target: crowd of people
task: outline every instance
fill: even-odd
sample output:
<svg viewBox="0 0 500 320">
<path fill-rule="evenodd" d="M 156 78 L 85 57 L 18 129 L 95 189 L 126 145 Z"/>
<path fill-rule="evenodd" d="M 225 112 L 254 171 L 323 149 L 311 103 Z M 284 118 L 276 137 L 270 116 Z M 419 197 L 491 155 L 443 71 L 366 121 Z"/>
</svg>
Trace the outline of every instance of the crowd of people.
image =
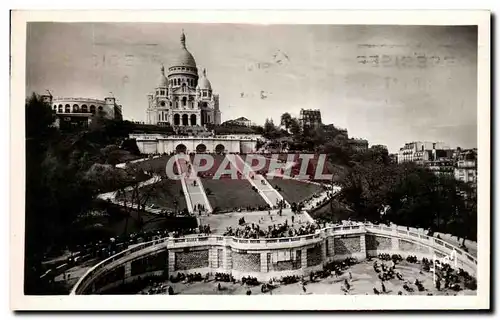
<svg viewBox="0 0 500 320">
<path fill-rule="evenodd" d="M 232 236 L 238 238 L 250 239 L 267 238 L 272 238 L 293 237 L 314 234 L 318 228 L 317 224 L 308 223 L 299 227 L 294 227 L 288 223 L 287 219 L 284 224 L 280 224 L 276 225 L 268 226 L 267 229 L 261 227 L 257 224 L 252 223 L 251 225 L 247 225 L 243 227 L 227 227 L 226 231 L 223 236 Z"/>
<path fill-rule="evenodd" d="M 195 204 L 193 207 L 194 212 L 198 212 L 200 216 L 203 213 L 207 212 L 207 210 L 204 204 Z"/>
<path fill-rule="evenodd" d="M 204 278 L 201 273 L 178 273 L 174 276 L 170 275 L 169 279 L 171 283 L 179 283 L 177 282 L 190 283 L 195 282 L 206 281 L 205 282 L 209 280 L 209 274 L 207 273 Z"/>
<path fill-rule="evenodd" d="M 379 255 L 378 253 L 378 258 L 383 261 L 394 261 L 395 263 L 400 262 L 403 260 L 402 256 L 398 254 L 392 254 L 392 255 L 385 253 L 380 253 Z"/>
<path fill-rule="evenodd" d="M 256 277 L 253 277 L 249 276 L 247 277 L 242 277 L 241 282 L 242 285 L 256 286 L 256 285 L 260 284 Z"/>
<path fill-rule="evenodd" d="M 415 292 L 415 288 L 420 292 L 428 291 L 419 279 L 415 279 L 413 282 L 406 280 L 402 274 L 396 270 L 397 264 L 404 260 L 409 263 L 416 264 L 421 264 L 421 269 L 420 274 L 425 274 L 422 272 L 435 272 L 436 276 L 434 286 L 439 291 L 449 289 L 454 291 L 458 291 L 462 290 L 461 283 L 466 288 L 472 290 L 477 290 L 477 285 L 476 280 L 461 268 L 454 270 L 448 263 L 442 263 L 424 257 L 420 260 L 414 255 L 409 255 L 404 259 L 399 255 L 379 254 L 378 258 L 383 261 L 391 261 L 388 266 L 383 262 L 380 265 L 378 261 L 374 261 L 373 268 L 381 282 L 381 290 L 373 288 L 375 294 L 387 293 L 384 282 L 396 278 L 403 282 L 403 286 L 404 291 L 411 293 Z M 397 293 L 402 296 L 402 290 Z"/>
<path fill-rule="evenodd" d="M 412 255 L 408 255 L 406 259 L 407 262 L 412 263 L 418 263 L 418 258 L 416 256 Z"/>
<path fill-rule="evenodd" d="M 210 226 L 209 224 L 205 225 L 201 225 L 201 223 L 198 228 L 199 234 L 210 235 L 212 233 L 211 230 Z"/>
<path fill-rule="evenodd" d="M 216 273 L 215 276 L 215 281 L 226 282 L 230 282 L 235 283 L 236 281 L 236 280 L 231 274 L 225 273 Z"/>
<path fill-rule="evenodd" d="M 288 275 L 290 276 L 286 276 L 282 277 L 280 282 L 284 285 L 287 285 L 299 282 L 301 279 L 302 278 L 296 275 Z"/>
<path fill-rule="evenodd" d="M 239 212 L 246 212 L 265 211 L 269 210 L 272 208 L 267 204 L 265 205 L 252 206 L 236 207 L 225 209 L 223 210 L 214 208 L 214 212 L 220 213 Z"/>
<path fill-rule="evenodd" d="M 141 291 L 140 290 L 140 294 L 145 295 L 156 295 L 163 294 L 174 295 L 174 291 L 172 287 L 160 282 L 161 283 L 156 283 L 149 287 Z"/>
</svg>

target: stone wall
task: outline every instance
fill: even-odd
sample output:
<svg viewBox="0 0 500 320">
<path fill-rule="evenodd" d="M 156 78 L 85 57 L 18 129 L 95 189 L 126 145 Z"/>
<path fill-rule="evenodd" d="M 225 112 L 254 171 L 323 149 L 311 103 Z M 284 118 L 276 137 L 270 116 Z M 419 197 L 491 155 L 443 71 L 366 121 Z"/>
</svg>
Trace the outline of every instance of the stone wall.
<svg viewBox="0 0 500 320">
<path fill-rule="evenodd" d="M 131 262 L 131 276 L 135 276 L 149 272 L 163 270 L 168 271 L 168 251 L 163 251 L 156 254 L 148 256 L 135 260 Z"/>
<path fill-rule="evenodd" d="M 344 255 L 361 252 L 360 236 L 355 236 L 353 237 L 346 237 L 334 238 L 334 249 L 335 255 Z"/>
<path fill-rule="evenodd" d="M 322 264 L 323 259 L 322 256 L 322 249 L 321 245 L 317 245 L 317 246 L 310 248 L 307 249 L 307 267 L 316 266 L 320 264 Z"/>
<path fill-rule="evenodd" d="M 196 250 L 184 252 L 175 252 L 175 270 L 186 270 L 199 268 L 208 267 L 209 265 L 209 252 L 207 248 L 203 250 Z"/>
<path fill-rule="evenodd" d="M 296 250 L 292 249 L 290 250 L 274 250 L 267 254 L 267 264 L 269 272 L 276 271 L 297 270 L 302 267 L 301 258 L 301 250 Z M 286 253 L 285 255 L 285 251 L 289 251 Z"/>
<path fill-rule="evenodd" d="M 119 267 L 114 269 L 98 277 L 94 282 L 95 289 L 98 290 L 109 284 L 122 280 L 125 278 L 125 266 L 121 266 Z"/>
<path fill-rule="evenodd" d="M 260 272 L 261 268 L 260 254 L 256 253 L 249 253 L 237 252 L 233 251 L 232 253 L 233 269 L 239 271 Z"/>
<path fill-rule="evenodd" d="M 384 237 L 371 235 L 366 235 L 366 249 L 369 250 L 391 250 L 392 248 L 392 239 L 388 237 Z"/>
<path fill-rule="evenodd" d="M 293 241 L 261 240 L 258 244 L 246 241 L 237 241 L 214 236 L 197 241 L 184 242 L 171 240 L 167 243 L 154 243 L 149 247 L 131 249 L 120 257 L 98 266 L 96 270 L 91 270 L 73 289 L 71 294 L 87 294 L 99 292 L 123 282 L 132 281 L 143 274 L 161 274 L 167 270 L 171 275 L 185 270 L 204 269 L 200 272 L 228 272 L 238 277 L 252 275 L 265 282 L 269 277 L 306 274 L 321 267 L 324 262 L 344 259 L 350 256 L 362 260 L 370 250 L 371 255 L 376 254 L 377 251 L 399 253 L 404 256 L 415 255 L 419 258 L 433 256 L 444 257 L 446 251 L 454 248 L 438 239 L 434 239 L 421 235 L 416 236 L 403 231 L 386 228 L 369 227 L 368 231 L 346 228 L 348 233 L 325 232 L 324 238 L 307 236 L 294 243 Z M 476 260 L 455 248 L 458 253 L 458 266 L 472 274 L 476 274 Z"/>
<path fill-rule="evenodd" d="M 428 247 L 405 240 L 401 239 L 399 239 L 399 250 L 403 252 L 407 252 L 409 253 L 413 252 L 426 253 L 426 254 L 430 253 L 430 249 Z"/>
</svg>

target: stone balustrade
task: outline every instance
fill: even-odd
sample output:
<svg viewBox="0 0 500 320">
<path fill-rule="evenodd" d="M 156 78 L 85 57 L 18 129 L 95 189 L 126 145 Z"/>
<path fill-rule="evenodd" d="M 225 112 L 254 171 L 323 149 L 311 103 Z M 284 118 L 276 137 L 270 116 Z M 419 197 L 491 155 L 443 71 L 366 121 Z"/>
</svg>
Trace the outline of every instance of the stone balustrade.
<svg viewBox="0 0 500 320">
<path fill-rule="evenodd" d="M 244 276 L 252 276 L 262 280 L 289 275 L 306 275 L 310 272 L 321 269 L 324 263 L 349 257 L 355 257 L 361 260 L 369 256 L 374 256 L 380 253 L 399 254 L 403 256 L 414 255 L 420 259 L 424 257 L 433 259 L 451 255 L 454 250 L 457 260 L 457 267 L 464 269 L 472 275 L 476 275 L 477 259 L 462 250 L 440 240 L 413 229 L 409 231 L 404 227 L 367 224 L 344 226 L 333 226 L 319 230 L 316 234 L 287 238 L 242 239 L 217 235 L 159 239 L 133 246 L 101 262 L 90 269 L 79 280 L 73 288 L 71 294 L 89 294 L 101 292 L 106 289 L 119 284 L 133 281 L 137 278 L 159 273 L 174 275 L 180 272 L 221 272 L 230 273 L 236 278 Z"/>
</svg>

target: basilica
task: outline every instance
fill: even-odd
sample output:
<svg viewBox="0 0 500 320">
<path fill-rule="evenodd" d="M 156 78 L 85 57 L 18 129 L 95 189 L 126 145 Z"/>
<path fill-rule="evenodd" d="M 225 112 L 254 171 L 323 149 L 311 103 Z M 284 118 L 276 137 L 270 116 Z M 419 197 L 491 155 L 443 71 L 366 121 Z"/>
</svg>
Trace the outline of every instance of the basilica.
<svg viewBox="0 0 500 320">
<path fill-rule="evenodd" d="M 200 78 L 195 59 L 186 47 L 186 38 L 183 31 L 180 38 L 180 47 L 176 56 L 168 69 L 168 76 L 165 75 L 165 68 L 161 66 L 161 74 L 156 88 L 154 93 L 148 95 L 148 107 L 146 113 L 146 124 L 181 126 L 204 127 L 208 124 L 221 124 L 221 114 L 219 108 L 219 96 L 214 94 L 205 69 L 204 68 Z"/>
</svg>

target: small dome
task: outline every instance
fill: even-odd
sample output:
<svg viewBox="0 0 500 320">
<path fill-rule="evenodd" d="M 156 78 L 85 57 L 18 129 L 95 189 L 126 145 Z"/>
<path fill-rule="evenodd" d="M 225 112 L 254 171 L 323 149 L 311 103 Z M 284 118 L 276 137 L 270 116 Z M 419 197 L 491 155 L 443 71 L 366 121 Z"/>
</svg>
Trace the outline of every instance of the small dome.
<svg viewBox="0 0 500 320">
<path fill-rule="evenodd" d="M 208 79 L 206 75 L 206 68 L 205 70 L 204 68 L 202 77 L 199 79 L 198 84 L 199 88 L 201 89 L 205 89 L 212 90 L 210 81 Z"/>
<path fill-rule="evenodd" d="M 184 32 L 182 32 L 180 40 L 181 44 L 181 46 L 180 50 L 175 57 L 174 56 L 173 63 L 170 65 L 173 67 L 180 66 L 196 68 L 196 62 L 194 58 L 191 53 L 187 50 L 185 42 L 185 37 Z"/>
<path fill-rule="evenodd" d="M 162 66 L 161 69 L 161 74 L 158 82 L 158 86 L 161 87 L 167 87 L 168 85 L 168 81 L 165 75 L 164 71 L 164 66 Z"/>
</svg>

